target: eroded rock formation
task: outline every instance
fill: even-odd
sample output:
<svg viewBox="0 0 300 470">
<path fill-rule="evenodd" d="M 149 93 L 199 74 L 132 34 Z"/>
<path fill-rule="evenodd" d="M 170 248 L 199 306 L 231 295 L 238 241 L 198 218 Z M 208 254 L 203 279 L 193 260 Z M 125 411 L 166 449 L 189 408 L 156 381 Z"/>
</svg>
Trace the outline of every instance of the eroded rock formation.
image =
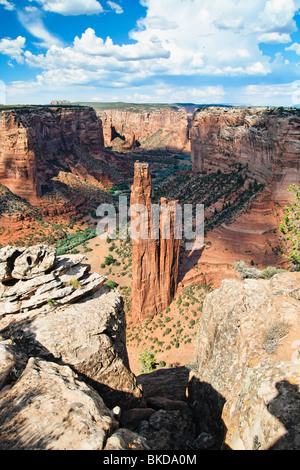
<svg viewBox="0 0 300 470">
<path fill-rule="evenodd" d="M 170 305 L 176 291 L 178 279 L 178 267 L 179 261 L 180 239 L 175 239 L 175 230 L 174 226 L 175 216 L 173 209 L 176 205 L 176 201 L 167 204 L 167 200 L 162 197 L 160 208 L 164 207 L 170 213 L 170 238 L 164 238 L 164 233 L 163 229 L 166 219 L 160 214 L 158 224 L 154 225 L 152 217 L 153 211 L 151 204 L 151 179 L 148 164 L 137 162 L 135 166 L 134 180 L 131 195 L 131 208 L 135 205 L 141 205 L 146 208 L 146 214 L 144 220 L 140 218 L 141 223 L 139 228 L 140 238 L 136 239 L 132 238 L 132 312 L 134 317 L 140 319 L 161 312 Z M 134 221 L 136 216 L 132 216 L 132 222 Z M 137 210 L 137 215 L 140 214 Z"/>
<path fill-rule="evenodd" d="M 92 168 L 92 159 L 101 159 L 101 155 L 104 145 L 102 124 L 92 108 L 84 107 L 49 107 L 23 108 L 0 111 L 0 183 L 10 189 L 13 193 L 34 204 L 36 203 L 43 193 L 51 188 L 51 178 L 61 171 L 70 171 L 77 175 L 87 173 L 97 181 L 103 176 L 96 168 Z M 86 152 L 89 156 L 89 166 L 85 167 L 78 153 Z"/>
<path fill-rule="evenodd" d="M 137 107 L 137 109 L 127 110 L 118 109 L 96 110 L 103 123 L 104 141 L 107 147 L 112 146 L 118 150 L 127 149 L 142 148 L 150 150 L 157 149 L 168 149 L 178 151 L 189 151 L 190 149 L 188 134 L 188 117 L 186 113 L 181 110 L 168 107 L 164 107 L 153 109 L 144 109 Z"/>
</svg>

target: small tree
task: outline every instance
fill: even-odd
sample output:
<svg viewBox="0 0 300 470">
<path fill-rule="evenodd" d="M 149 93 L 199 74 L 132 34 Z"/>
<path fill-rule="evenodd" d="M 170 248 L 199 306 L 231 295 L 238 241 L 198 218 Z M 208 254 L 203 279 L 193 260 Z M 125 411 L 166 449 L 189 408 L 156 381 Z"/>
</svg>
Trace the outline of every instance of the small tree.
<svg viewBox="0 0 300 470">
<path fill-rule="evenodd" d="M 300 269 L 300 188 L 295 184 L 289 187 L 289 191 L 294 193 L 294 198 L 295 200 L 285 207 L 285 210 L 283 219 L 279 226 L 280 231 L 285 235 L 286 240 L 288 240 L 290 244 L 290 251 L 288 255 L 284 255 L 295 267 L 297 270 Z"/>
<path fill-rule="evenodd" d="M 156 361 L 154 352 L 147 350 L 145 351 L 141 351 L 139 354 L 139 361 L 141 364 L 141 371 L 140 369 L 141 374 L 150 373 L 156 370 Z"/>
</svg>

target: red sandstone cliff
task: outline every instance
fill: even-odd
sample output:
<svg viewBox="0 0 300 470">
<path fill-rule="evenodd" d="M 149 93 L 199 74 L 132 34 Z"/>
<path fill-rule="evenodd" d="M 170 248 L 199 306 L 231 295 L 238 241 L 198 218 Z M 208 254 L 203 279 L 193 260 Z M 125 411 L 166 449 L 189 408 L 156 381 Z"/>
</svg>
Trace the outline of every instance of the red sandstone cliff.
<svg viewBox="0 0 300 470">
<path fill-rule="evenodd" d="M 103 110 L 97 110 L 97 115 L 102 119 L 105 145 L 108 147 L 112 146 L 119 150 L 133 148 L 143 148 L 149 150 L 161 148 L 179 151 L 190 151 L 188 132 L 188 117 L 185 112 L 167 107 L 147 110 L 140 109 L 134 110 L 111 109 Z"/>
<path fill-rule="evenodd" d="M 207 272 L 206 281 L 212 282 L 229 276 L 228 265 L 234 265 L 236 260 L 241 259 L 249 263 L 252 261 L 263 266 L 283 264 L 282 252 L 287 248 L 278 229 L 282 216 L 282 209 L 292 196 L 287 190 L 292 183 L 300 184 L 300 114 L 299 110 L 255 108 L 225 108 L 211 107 L 195 112 L 190 132 L 193 168 L 194 172 L 215 172 L 219 169 L 229 173 L 236 164 L 248 165 L 247 174 L 251 181 L 256 180 L 265 185 L 264 189 L 233 222 L 223 224 L 207 234 L 207 239 L 211 244 L 210 249 L 205 249 L 201 259 L 203 270 Z M 250 184 L 248 179 L 244 185 Z"/>
<path fill-rule="evenodd" d="M 100 159 L 104 145 L 102 124 L 92 108 L 84 107 L 44 107 L 24 108 L 0 111 L 0 183 L 8 187 L 13 193 L 34 204 L 43 193 L 50 185 L 50 179 L 61 170 L 75 173 L 87 173 L 86 169 L 81 165 L 74 153 L 77 147 L 86 152 L 94 159 Z M 88 173 L 98 179 L 101 175 L 88 169 Z"/>
<path fill-rule="evenodd" d="M 156 232 L 157 239 L 151 238 L 151 229 L 154 230 L 153 223 L 151 227 L 151 177 L 149 171 L 148 164 L 136 162 L 135 167 L 134 180 L 131 195 L 131 209 L 135 203 L 147 207 L 146 223 L 148 226 L 145 232 L 148 237 L 147 239 L 132 239 L 132 314 L 135 319 L 144 319 L 148 316 L 162 312 L 172 302 L 177 287 L 179 258 L 180 240 L 174 240 L 174 213 L 170 212 L 170 239 L 163 239 L 162 232 L 162 227 L 163 221 L 161 215 Z M 167 199 L 162 199 L 160 204 L 167 204 Z M 170 202 L 167 207 L 173 206 L 177 202 Z M 136 219 L 132 214 L 132 220 Z"/>
<path fill-rule="evenodd" d="M 243 165 L 248 165 L 248 174 L 262 183 L 272 185 L 272 200 L 288 200 L 288 195 L 285 190 L 293 183 L 299 183 L 300 177 L 300 161 L 299 157 L 300 147 L 300 112 L 283 108 L 274 109 L 260 108 L 226 108 L 210 107 L 196 112 L 191 126 L 190 135 L 192 151 L 193 171 L 216 171 L 217 169 L 226 170 L 233 164 L 239 163 Z"/>
</svg>

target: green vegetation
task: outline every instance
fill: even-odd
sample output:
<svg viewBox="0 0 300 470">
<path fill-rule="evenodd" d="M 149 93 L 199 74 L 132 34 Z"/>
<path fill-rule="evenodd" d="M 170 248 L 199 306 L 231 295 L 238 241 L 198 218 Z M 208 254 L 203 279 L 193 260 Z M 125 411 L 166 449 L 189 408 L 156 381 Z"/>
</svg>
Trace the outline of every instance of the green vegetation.
<svg viewBox="0 0 300 470">
<path fill-rule="evenodd" d="M 61 240 L 56 244 L 57 254 L 59 256 L 67 253 L 77 246 L 83 244 L 87 241 L 91 239 L 96 237 L 96 230 L 92 228 L 88 228 L 84 231 L 79 230 L 72 234 L 68 234 L 65 238 Z"/>
<path fill-rule="evenodd" d="M 118 285 L 115 281 L 111 280 L 109 280 L 104 284 L 107 286 L 111 288 L 111 289 L 115 289 L 119 286 Z"/>
<path fill-rule="evenodd" d="M 285 207 L 285 211 L 283 219 L 279 227 L 280 230 L 288 241 L 290 245 L 290 251 L 288 255 L 286 255 L 287 259 L 291 262 L 296 270 L 300 270 L 300 188 L 295 184 L 289 187 L 289 191 L 294 193 L 294 199 L 296 200 Z"/>
<path fill-rule="evenodd" d="M 139 361 L 141 364 L 141 371 L 140 369 L 141 374 L 150 373 L 156 370 L 156 362 L 155 355 L 153 351 L 145 350 L 147 351 L 141 351 L 139 355 Z"/>
</svg>

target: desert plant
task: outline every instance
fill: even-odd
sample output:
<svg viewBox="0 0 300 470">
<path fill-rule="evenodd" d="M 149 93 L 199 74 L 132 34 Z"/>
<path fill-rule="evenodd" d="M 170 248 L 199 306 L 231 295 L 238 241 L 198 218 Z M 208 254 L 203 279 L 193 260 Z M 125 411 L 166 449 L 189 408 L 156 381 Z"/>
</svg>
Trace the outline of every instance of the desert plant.
<svg viewBox="0 0 300 470">
<path fill-rule="evenodd" d="M 272 266 L 270 266 L 266 268 L 261 272 L 261 277 L 264 279 L 270 279 L 275 275 L 285 271 L 286 270 L 282 269 Z"/>
<path fill-rule="evenodd" d="M 240 260 L 236 262 L 234 269 L 235 270 L 236 270 L 241 278 L 244 279 L 248 278 L 253 279 L 259 279 L 261 276 L 261 271 L 257 269 L 252 267 L 248 267 L 246 263 Z"/>
</svg>

